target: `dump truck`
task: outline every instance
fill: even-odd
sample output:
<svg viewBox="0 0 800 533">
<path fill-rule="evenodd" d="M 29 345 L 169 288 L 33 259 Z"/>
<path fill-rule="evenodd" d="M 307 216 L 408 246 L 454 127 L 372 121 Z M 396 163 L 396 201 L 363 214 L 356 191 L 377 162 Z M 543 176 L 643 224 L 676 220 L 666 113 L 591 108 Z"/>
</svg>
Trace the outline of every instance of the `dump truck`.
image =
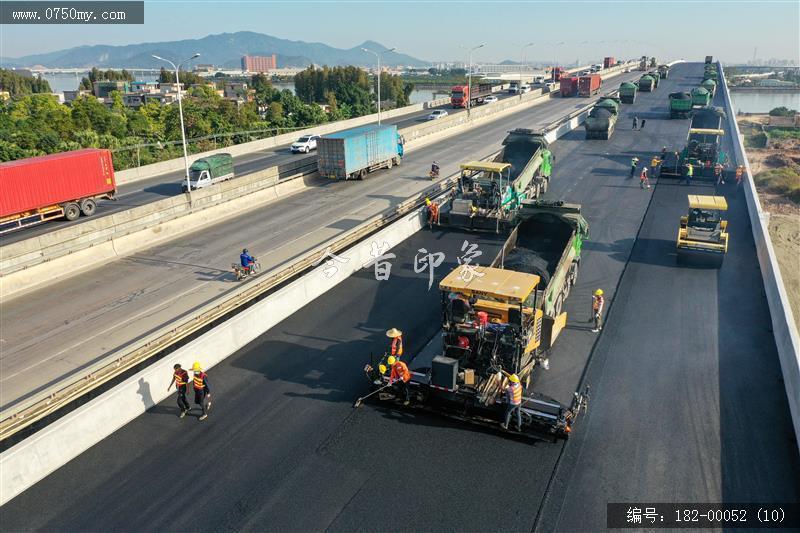
<svg viewBox="0 0 800 533">
<path fill-rule="evenodd" d="M 658 73 L 661 79 L 667 79 L 669 74 L 670 68 L 670 66 L 666 64 L 659 65 L 658 72 Z"/>
<path fill-rule="evenodd" d="M 581 215 L 579 205 L 556 202 L 525 201 L 516 216 L 517 223 L 491 266 L 475 266 L 467 270 L 460 266 L 448 274 L 439 284 L 442 330 L 419 353 L 404 358 L 411 372 L 408 408 L 427 411 L 500 431 L 506 408 L 505 388 L 511 375 L 516 375 L 524 386 L 521 429 L 504 429 L 506 433 L 538 439 L 542 434 L 567 438 L 579 414 L 587 407 L 588 388 L 575 393 L 569 407 L 532 390 L 531 380 L 535 367 L 549 368 L 549 351 L 566 324 L 567 313 L 563 312 L 563 304 L 577 276 L 582 243 L 588 232 L 588 225 Z M 383 358 L 365 365 L 367 376 L 380 401 L 399 407 L 407 405 L 400 393 L 389 386 L 389 370 Z"/>
<path fill-rule="evenodd" d="M 691 92 L 691 100 L 693 108 L 700 108 L 705 107 L 709 105 L 711 100 L 711 96 L 705 88 L 701 87 L 695 87 Z"/>
<path fill-rule="evenodd" d="M 712 100 L 715 95 L 716 91 L 716 82 L 712 79 L 706 79 L 702 82 L 701 86 L 707 90 L 711 96 Z"/>
<path fill-rule="evenodd" d="M 613 133 L 618 118 L 619 100 L 608 97 L 600 100 L 592 109 L 584 121 L 584 125 L 586 133 L 586 139 L 595 139 L 606 140 L 610 138 Z"/>
<path fill-rule="evenodd" d="M 479 84 L 472 84 L 472 89 L 467 85 L 459 85 L 451 87 L 451 106 L 454 108 L 466 108 L 468 100 L 470 107 L 483 103 L 484 98 L 492 94 L 492 83 L 481 83 Z"/>
<path fill-rule="evenodd" d="M 382 168 L 389 169 L 393 166 L 400 165 L 402 161 L 404 142 L 395 125 L 367 125 L 323 136 L 318 142 L 318 170 L 320 176 L 340 180 L 356 179 L 363 180 L 369 173 Z"/>
<path fill-rule="evenodd" d="M 685 147 L 679 153 L 675 152 L 669 154 L 661 164 L 659 177 L 680 177 L 685 176 L 689 163 L 693 168 L 693 175 L 695 179 L 715 177 L 715 168 L 717 164 L 726 165 L 728 158 L 727 154 L 720 149 L 720 139 L 725 133 L 722 127 L 722 121 L 726 116 L 725 111 L 721 108 L 709 106 L 694 111 Z"/>
<path fill-rule="evenodd" d="M 578 80 L 578 94 L 584 97 L 588 97 L 598 93 L 602 84 L 602 79 L 600 75 L 596 74 L 591 74 L 589 75 L 581 76 Z"/>
<path fill-rule="evenodd" d="M 721 219 L 728 207 L 725 198 L 718 196 L 688 195 L 689 210 L 687 215 L 681 217 L 676 246 L 678 264 L 685 264 L 692 261 L 711 265 L 719 269 L 722 265 L 728 248 L 727 220 Z"/>
<path fill-rule="evenodd" d="M 613 57 L 605 57 L 603 61 L 603 68 L 606 69 L 610 68 L 616 65 L 616 59 Z"/>
<path fill-rule="evenodd" d="M 713 56 L 705 56 L 705 64 L 707 64 L 708 65 L 713 63 Z"/>
<path fill-rule="evenodd" d="M 0 163 L 0 234 L 43 223 L 47 221 L 62 218 L 72 222 L 82 215 L 91 216 L 96 213 L 98 199 L 115 199 L 116 185 L 111 151 L 104 149 L 84 149 Z"/>
<path fill-rule="evenodd" d="M 440 220 L 442 224 L 478 230 L 500 231 L 511 223 L 522 201 L 541 196 L 548 188 L 553 162 L 548 143 L 542 133 L 527 129 L 520 128 L 509 131 L 503 142 L 503 148 L 492 162 L 474 161 L 462 164 L 459 181 L 451 199 L 440 207 Z"/>
<path fill-rule="evenodd" d="M 655 80 L 651 75 L 646 74 L 641 77 L 638 81 L 638 85 L 639 91 L 648 92 L 652 92 L 655 87 Z"/>
<path fill-rule="evenodd" d="M 204 188 L 225 181 L 235 178 L 233 157 L 228 153 L 222 153 L 205 157 L 194 161 L 189 169 L 189 184 L 192 190 Z M 187 192 L 187 185 L 184 181 L 182 185 L 183 192 Z"/>
<path fill-rule="evenodd" d="M 669 94 L 669 104 L 670 118 L 687 118 L 690 116 L 692 109 L 692 94 L 685 92 L 675 92 Z"/>
<path fill-rule="evenodd" d="M 716 67 L 711 66 L 713 67 L 707 67 L 704 69 L 703 80 L 710 79 L 714 80 L 716 82 L 718 79 L 718 73 Z"/>
<path fill-rule="evenodd" d="M 619 96 L 622 103 L 631 104 L 635 102 L 636 97 L 638 88 L 637 84 L 630 82 L 625 82 L 620 85 L 619 92 Z"/>
<path fill-rule="evenodd" d="M 651 71 L 647 73 L 647 75 L 653 78 L 654 84 L 654 90 L 658 88 L 660 81 L 660 74 L 656 71 Z"/>
<path fill-rule="evenodd" d="M 638 66 L 638 70 L 642 71 L 646 71 L 648 67 L 648 60 L 647 56 L 642 56 L 640 59 Z"/>
</svg>

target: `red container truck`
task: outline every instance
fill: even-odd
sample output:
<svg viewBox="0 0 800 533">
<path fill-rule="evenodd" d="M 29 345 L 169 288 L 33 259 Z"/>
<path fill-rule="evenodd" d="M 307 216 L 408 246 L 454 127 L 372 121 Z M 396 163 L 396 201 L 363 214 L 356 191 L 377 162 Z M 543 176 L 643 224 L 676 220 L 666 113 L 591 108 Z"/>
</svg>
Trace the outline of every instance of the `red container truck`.
<svg viewBox="0 0 800 533">
<path fill-rule="evenodd" d="M 578 91 L 578 77 L 570 76 L 572 77 L 561 77 L 560 82 L 560 92 L 562 97 L 568 97 L 575 96 Z"/>
<path fill-rule="evenodd" d="M 454 108 L 467 108 L 467 100 L 470 100 L 470 107 L 483 103 L 484 98 L 492 94 L 492 83 L 482 83 L 480 84 L 473 84 L 471 93 L 468 85 L 460 85 L 451 87 L 451 106 Z"/>
<path fill-rule="evenodd" d="M 552 76 L 552 81 L 556 82 L 560 81 L 561 78 L 564 73 L 564 69 L 561 67 L 553 67 L 551 72 Z"/>
<path fill-rule="evenodd" d="M 76 219 L 82 214 L 89 217 L 95 213 L 98 199 L 114 199 L 116 188 L 111 151 L 103 149 L 84 149 L 7 162 L 0 165 L 0 234 L 57 218 Z"/>
<path fill-rule="evenodd" d="M 597 74 L 590 74 L 592 75 L 581 76 L 578 81 L 578 95 L 587 97 L 596 94 L 600 89 L 602 82 L 601 76 Z"/>
<path fill-rule="evenodd" d="M 614 57 L 605 57 L 603 63 L 603 68 L 606 69 L 612 67 L 616 65 L 616 61 Z"/>
</svg>

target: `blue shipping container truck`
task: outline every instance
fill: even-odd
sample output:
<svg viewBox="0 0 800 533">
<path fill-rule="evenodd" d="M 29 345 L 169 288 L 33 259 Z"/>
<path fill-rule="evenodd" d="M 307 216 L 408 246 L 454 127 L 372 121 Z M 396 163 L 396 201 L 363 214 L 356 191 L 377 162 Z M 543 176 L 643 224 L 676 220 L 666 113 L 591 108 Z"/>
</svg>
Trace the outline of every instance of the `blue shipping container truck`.
<svg viewBox="0 0 800 533">
<path fill-rule="evenodd" d="M 323 136 L 318 142 L 318 167 L 320 176 L 336 179 L 364 179 L 368 172 L 382 168 L 390 168 L 394 165 L 400 165 L 403 154 L 403 139 L 399 134 L 395 125 L 367 125 Z"/>
</svg>

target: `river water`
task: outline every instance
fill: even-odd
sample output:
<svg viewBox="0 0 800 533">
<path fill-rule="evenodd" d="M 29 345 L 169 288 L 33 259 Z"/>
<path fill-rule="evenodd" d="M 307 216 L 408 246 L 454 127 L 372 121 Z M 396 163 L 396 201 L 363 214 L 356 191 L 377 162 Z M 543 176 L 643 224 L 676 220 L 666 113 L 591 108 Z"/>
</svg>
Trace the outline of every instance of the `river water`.
<svg viewBox="0 0 800 533">
<path fill-rule="evenodd" d="M 791 109 L 800 110 L 800 91 L 796 92 L 780 91 L 767 91 L 758 92 L 742 91 L 733 91 L 730 93 L 733 106 L 736 113 L 742 112 L 747 113 L 766 113 L 774 108 L 783 106 Z"/>
</svg>

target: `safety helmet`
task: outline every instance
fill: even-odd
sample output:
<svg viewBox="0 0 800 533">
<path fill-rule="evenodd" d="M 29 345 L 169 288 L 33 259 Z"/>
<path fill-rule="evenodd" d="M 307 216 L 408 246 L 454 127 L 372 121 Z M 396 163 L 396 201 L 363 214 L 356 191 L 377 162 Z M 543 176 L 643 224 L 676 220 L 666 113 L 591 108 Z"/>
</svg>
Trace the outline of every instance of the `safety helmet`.
<svg viewBox="0 0 800 533">
<path fill-rule="evenodd" d="M 600 296 L 604 294 L 603 290 L 601 289 L 597 289 L 594 294 L 597 296 Z"/>
<path fill-rule="evenodd" d="M 391 328 L 386 332 L 386 336 L 390 338 L 396 338 L 402 336 L 402 331 L 401 331 L 396 328 Z"/>
<path fill-rule="evenodd" d="M 389 356 L 387 360 L 387 361 L 389 365 L 393 365 L 395 364 L 397 360 L 396 360 L 395 356 Z"/>
<path fill-rule="evenodd" d="M 430 199 L 426 198 L 425 200 L 425 204 L 428 206 L 430 206 L 432 202 L 431 201 Z"/>
<path fill-rule="evenodd" d="M 199 361 L 195 361 L 193 364 L 192 369 L 194 372 L 202 371 L 202 369 L 201 365 Z"/>
<path fill-rule="evenodd" d="M 509 376 L 509 381 L 511 381 L 513 383 L 518 383 L 520 382 L 520 378 L 515 374 L 513 374 Z"/>
<path fill-rule="evenodd" d="M 242 252 L 243 253 L 248 253 L 248 249 L 244 248 Z"/>
</svg>

